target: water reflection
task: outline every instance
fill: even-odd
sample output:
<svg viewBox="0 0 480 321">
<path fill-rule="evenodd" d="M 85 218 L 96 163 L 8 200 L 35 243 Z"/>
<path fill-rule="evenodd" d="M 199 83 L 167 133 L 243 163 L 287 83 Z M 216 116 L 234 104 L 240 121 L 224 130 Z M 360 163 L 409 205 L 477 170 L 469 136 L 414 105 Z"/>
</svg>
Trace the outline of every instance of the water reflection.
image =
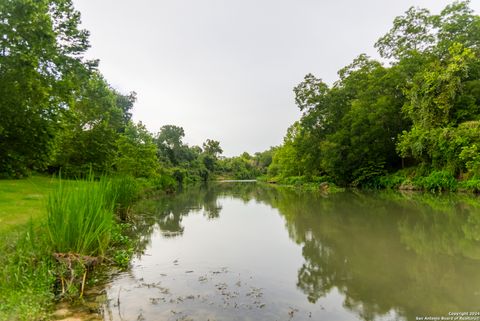
<svg viewBox="0 0 480 321">
<path fill-rule="evenodd" d="M 302 261 L 297 261 L 296 289 L 303 294 L 309 307 L 318 307 L 320 302 L 335 293 L 340 293 L 343 308 L 353 315 L 351 319 L 373 320 L 388 319 L 400 319 L 415 320 L 415 316 L 443 316 L 454 311 L 480 311 L 480 206 L 477 198 L 464 195 L 401 194 L 392 192 L 370 193 L 347 192 L 327 196 L 316 193 L 304 193 L 256 184 L 223 183 L 188 190 L 175 196 L 143 201 L 136 210 L 143 214 L 137 226 L 137 232 L 143 235 L 141 246 L 148 246 L 153 232 L 158 226 L 164 238 L 180 237 L 193 226 L 184 226 L 183 221 L 189 216 L 199 214 L 209 220 L 216 220 L 223 216 L 222 207 L 227 199 L 241 200 L 246 204 L 256 203 L 276 209 L 283 219 L 290 238 L 301 250 Z M 292 312 L 283 319 L 303 319 Z M 290 256 L 289 250 L 278 248 L 280 255 Z M 264 238 L 274 237 L 274 231 L 264 231 Z M 268 310 L 272 317 L 277 318 L 273 310 Z M 311 319 L 311 315 L 305 314 L 303 320 Z M 239 316 L 230 319 L 245 320 Z M 247 224 L 256 224 L 254 219 Z"/>
<path fill-rule="evenodd" d="M 217 200 L 218 196 L 216 189 L 203 186 L 204 187 L 194 188 L 174 196 L 166 196 L 162 195 L 157 197 L 144 200 L 136 205 L 135 212 L 142 213 L 136 219 L 136 224 L 138 228 L 137 234 L 148 236 L 153 232 L 153 226 L 158 225 L 164 236 L 169 237 L 181 236 L 185 230 L 182 224 L 182 219 L 190 214 L 201 212 L 210 219 L 215 219 L 219 217 L 222 207 Z"/>
</svg>

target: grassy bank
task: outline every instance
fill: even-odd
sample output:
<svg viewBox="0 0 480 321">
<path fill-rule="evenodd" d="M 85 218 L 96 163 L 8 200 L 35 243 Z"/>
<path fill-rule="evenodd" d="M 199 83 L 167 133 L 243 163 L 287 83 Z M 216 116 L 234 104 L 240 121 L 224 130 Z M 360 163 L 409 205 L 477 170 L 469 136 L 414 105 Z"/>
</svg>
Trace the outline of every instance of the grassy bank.
<svg viewBox="0 0 480 321">
<path fill-rule="evenodd" d="M 133 251 L 131 241 L 124 234 L 125 222 L 129 215 L 131 205 L 145 188 L 151 189 L 154 184 L 150 182 L 146 183 L 127 177 L 113 179 L 104 177 L 99 180 L 73 181 L 62 181 L 58 179 L 42 177 L 35 177 L 23 180 L 0 180 L 0 218 L 3 223 L 0 232 L 0 264 L 3 268 L 0 272 L 0 320 L 48 320 L 54 303 L 61 299 L 80 299 L 85 286 L 94 267 L 100 264 L 114 264 L 127 267 Z"/>
<path fill-rule="evenodd" d="M 22 180 L 0 180 L 0 264 L 2 268 L 0 274 L 0 320 L 25 320 L 46 319 L 54 298 L 53 286 L 55 281 L 54 270 L 54 263 L 50 254 L 47 250 L 46 239 L 41 235 L 44 230 L 41 226 L 46 217 L 45 205 L 49 194 L 59 185 L 59 180 L 46 177 L 33 177 Z"/>
</svg>

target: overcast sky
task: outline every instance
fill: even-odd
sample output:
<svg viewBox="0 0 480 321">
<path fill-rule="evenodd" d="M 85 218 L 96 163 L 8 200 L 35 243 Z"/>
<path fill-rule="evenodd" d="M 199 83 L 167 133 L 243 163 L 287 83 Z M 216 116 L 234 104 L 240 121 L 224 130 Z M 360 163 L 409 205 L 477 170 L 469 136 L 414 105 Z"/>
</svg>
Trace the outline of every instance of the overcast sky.
<svg viewBox="0 0 480 321">
<path fill-rule="evenodd" d="M 310 72 L 330 84 L 337 79 L 337 71 L 363 52 L 378 58 L 373 43 L 391 28 L 393 19 L 412 6 L 426 7 L 436 14 L 451 1 L 437 0 L 187 0 L 74 0 L 75 7 L 81 12 L 83 27 L 91 32 L 91 48 L 86 56 L 100 59 L 100 70 L 113 87 L 125 93 L 136 90 L 138 99 L 133 112 L 135 121 L 142 121 L 150 131 L 156 133 L 162 125 L 171 124 L 183 127 L 186 133 L 185 143 L 199 145 L 208 138 L 219 140 L 226 156 L 238 155 L 244 151 L 252 153 L 280 144 L 287 128 L 301 116 L 294 103 L 293 88 Z M 480 0 L 472 0 L 471 8 L 480 13 Z"/>
</svg>

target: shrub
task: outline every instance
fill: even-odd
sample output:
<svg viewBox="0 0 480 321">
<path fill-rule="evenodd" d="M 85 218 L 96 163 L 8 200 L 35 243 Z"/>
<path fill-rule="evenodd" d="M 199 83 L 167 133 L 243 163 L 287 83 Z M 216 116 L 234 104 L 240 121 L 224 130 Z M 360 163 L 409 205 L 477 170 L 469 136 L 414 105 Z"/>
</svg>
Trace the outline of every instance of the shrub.
<svg viewBox="0 0 480 321">
<path fill-rule="evenodd" d="M 398 172 L 384 176 L 381 176 L 376 179 L 376 187 L 378 188 L 395 189 L 399 188 L 404 182 L 406 182 L 407 178 L 403 173 Z"/>
<path fill-rule="evenodd" d="M 174 192 L 179 183 L 175 178 L 167 174 L 161 174 L 149 180 L 149 185 L 155 190 L 159 190 L 167 192 Z"/>
<path fill-rule="evenodd" d="M 333 180 L 330 177 L 326 176 L 311 176 L 309 179 L 310 182 L 319 184 L 322 183 L 326 182 L 330 182 Z"/>
<path fill-rule="evenodd" d="M 476 178 L 472 178 L 472 179 L 467 180 L 459 183 L 459 187 L 466 190 L 476 193 L 479 193 L 480 191 L 480 179 Z"/>
<path fill-rule="evenodd" d="M 306 181 L 305 177 L 303 176 L 289 176 L 291 177 L 286 177 L 280 180 L 282 184 L 291 185 L 301 185 L 305 183 Z"/>
<path fill-rule="evenodd" d="M 386 171 L 384 168 L 386 163 L 382 162 L 376 163 L 372 162 L 369 162 L 368 165 L 359 168 L 355 170 L 353 174 L 352 173 L 354 180 L 350 183 L 354 187 L 376 187 L 377 178 L 383 175 L 385 175 Z"/>
<path fill-rule="evenodd" d="M 115 224 L 112 229 L 111 243 L 113 248 L 111 252 L 109 253 L 116 265 L 122 269 L 128 268 L 132 256 L 133 256 L 135 248 L 135 244 L 134 240 L 127 235 L 127 230 L 130 230 L 132 226 L 127 223 L 122 223 L 118 224 Z"/>
<path fill-rule="evenodd" d="M 187 176 L 187 172 L 185 169 L 177 167 L 176 167 L 172 169 L 172 175 L 175 180 L 180 184 L 184 184 L 183 183 L 186 179 L 188 175 Z"/>
<path fill-rule="evenodd" d="M 447 191 L 445 190 L 455 191 L 457 188 L 457 183 L 455 178 L 450 172 L 446 171 L 432 171 L 427 177 L 423 177 L 416 180 L 416 184 L 417 184 L 421 187 L 426 190 L 435 192 L 436 191 Z"/>
<path fill-rule="evenodd" d="M 119 177 L 113 178 L 109 183 L 107 178 L 102 178 L 102 180 L 106 186 L 106 190 L 107 202 L 114 204 L 114 210 L 119 216 L 121 220 L 126 220 L 131 205 L 139 196 L 140 190 L 140 186 L 136 179 L 130 176 L 121 176 Z"/>
</svg>

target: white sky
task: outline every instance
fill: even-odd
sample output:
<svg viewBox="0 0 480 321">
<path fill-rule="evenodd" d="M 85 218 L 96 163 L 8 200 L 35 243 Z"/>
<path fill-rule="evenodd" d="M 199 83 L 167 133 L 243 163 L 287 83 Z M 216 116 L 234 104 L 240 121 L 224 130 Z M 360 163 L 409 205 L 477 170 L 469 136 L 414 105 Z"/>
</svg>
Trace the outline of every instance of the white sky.
<svg viewBox="0 0 480 321">
<path fill-rule="evenodd" d="M 162 125 L 171 124 L 183 127 L 186 133 L 185 143 L 200 145 L 208 138 L 219 140 L 226 156 L 238 155 L 244 151 L 252 153 L 280 144 L 287 129 L 301 115 L 294 103 L 293 88 L 309 71 L 330 84 L 337 79 L 337 71 L 363 52 L 377 58 L 373 43 L 390 29 L 394 17 L 402 14 L 411 6 L 426 7 L 436 14 L 451 1 L 439 0 L 179 0 L 74 0 L 75 7 L 82 13 L 83 27 L 91 32 L 91 47 L 87 57 L 100 59 L 100 70 L 111 84 L 122 92 L 137 91 L 138 99 L 133 112 L 135 121 L 142 121 L 150 131 L 156 133 Z M 480 0 L 471 0 L 471 8 L 480 13 Z"/>
</svg>

